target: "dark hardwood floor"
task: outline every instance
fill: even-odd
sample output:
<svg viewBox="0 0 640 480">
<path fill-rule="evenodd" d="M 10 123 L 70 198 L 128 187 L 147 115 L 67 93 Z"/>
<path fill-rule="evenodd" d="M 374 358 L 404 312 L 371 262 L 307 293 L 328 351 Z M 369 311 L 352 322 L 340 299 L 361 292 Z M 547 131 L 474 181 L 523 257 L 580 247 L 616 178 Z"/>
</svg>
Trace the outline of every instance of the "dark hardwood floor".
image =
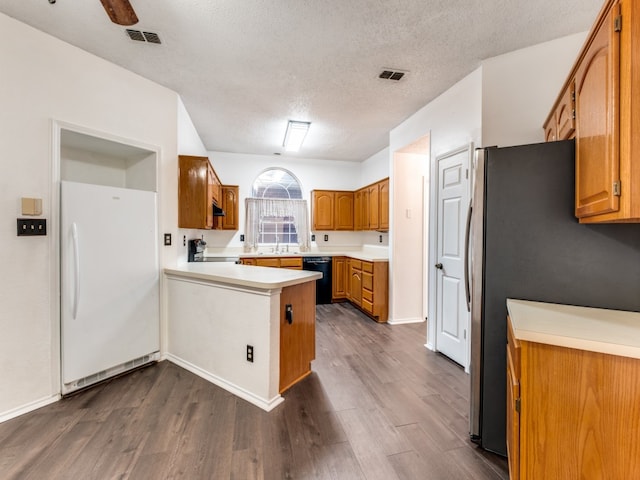
<svg viewBox="0 0 640 480">
<path fill-rule="evenodd" d="M 317 358 L 313 363 L 313 374 L 284 394 L 286 401 L 269 414 L 167 361 L 113 380 L 36 411 L 0 424 L 0 479 L 264 479 L 268 480 L 293 479 L 508 479 L 505 460 L 477 449 L 468 439 L 468 377 L 458 365 L 424 348 L 425 324 L 391 326 L 377 324 L 347 304 L 317 306 Z"/>
</svg>

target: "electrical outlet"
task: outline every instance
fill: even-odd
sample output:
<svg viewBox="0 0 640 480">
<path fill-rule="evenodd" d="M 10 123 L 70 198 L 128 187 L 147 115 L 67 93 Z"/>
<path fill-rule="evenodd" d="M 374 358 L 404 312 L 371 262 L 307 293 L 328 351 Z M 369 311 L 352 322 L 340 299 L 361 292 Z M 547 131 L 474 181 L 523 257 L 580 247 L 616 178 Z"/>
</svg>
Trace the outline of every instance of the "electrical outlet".
<svg viewBox="0 0 640 480">
<path fill-rule="evenodd" d="M 183 247 L 186 246 L 186 236 L 187 235 L 183 236 Z"/>
<path fill-rule="evenodd" d="M 253 363 L 254 359 L 254 347 L 251 345 L 247 345 L 246 350 L 246 360 L 251 363 Z"/>
<path fill-rule="evenodd" d="M 243 242 L 244 242 L 245 238 L 245 236 L 246 235 L 242 234 L 240 236 L 240 241 Z"/>
<path fill-rule="evenodd" d="M 381 235 L 379 235 L 379 242 L 382 243 L 383 241 L 383 236 Z"/>
<path fill-rule="evenodd" d="M 164 245 L 167 246 L 171 246 L 172 242 L 172 237 L 171 233 L 165 233 L 164 236 Z"/>
<path fill-rule="evenodd" d="M 328 241 L 328 237 L 329 238 L 328 234 L 325 234 L 324 236 L 324 240 L 325 242 Z"/>
<path fill-rule="evenodd" d="M 37 236 L 46 235 L 46 219 L 23 219 L 17 218 L 17 236 Z"/>
<path fill-rule="evenodd" d="M 312 234 L 311 237 L 311 241 L 314 242 L 316 241 L 316 237 L 315 234 Z"/>
</svg>

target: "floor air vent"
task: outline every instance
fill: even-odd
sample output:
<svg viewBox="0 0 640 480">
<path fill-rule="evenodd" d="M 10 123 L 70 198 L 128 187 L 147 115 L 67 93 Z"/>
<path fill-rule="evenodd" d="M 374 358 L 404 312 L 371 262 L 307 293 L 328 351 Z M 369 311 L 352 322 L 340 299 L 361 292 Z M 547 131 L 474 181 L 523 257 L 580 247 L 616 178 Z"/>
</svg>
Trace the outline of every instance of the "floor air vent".
<svg viewBox="0 0 640 480">
<path fill-rule="evenodd" d="M 126 33 L 127 33 L 131 40 L 144 42 L 158 44 L 162 44 L 158 34 L 153 32 L 145 32 L 137 30 L 131 29 L 126 29 Z"/>
<path fill-rule="evenodd" d="M 107 379 L 150 363 L 158 361 L 160 357 L 159 352 L 154 352 L 147 355 L 142 356 L 108 369 L 66 384 L 62 384 L 62 392 L 63 396 L 98 383 Z"/>
</svg>

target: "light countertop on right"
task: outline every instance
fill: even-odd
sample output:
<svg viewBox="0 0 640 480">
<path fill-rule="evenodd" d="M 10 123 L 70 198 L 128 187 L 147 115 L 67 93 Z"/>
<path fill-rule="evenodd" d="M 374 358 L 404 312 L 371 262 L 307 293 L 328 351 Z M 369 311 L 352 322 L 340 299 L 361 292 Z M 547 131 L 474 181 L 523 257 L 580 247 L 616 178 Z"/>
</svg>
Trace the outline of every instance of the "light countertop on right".
<svg viewBox="0 0 640 480">
<path fill-rule="evenodd" d="M 555 304 L 522 300 L 507 299 L 507 309 L 513 326 L 516 339 L 524 341 L 534 342 L 640 359 L 640 312 L 634 312 Z"/>
</svg>

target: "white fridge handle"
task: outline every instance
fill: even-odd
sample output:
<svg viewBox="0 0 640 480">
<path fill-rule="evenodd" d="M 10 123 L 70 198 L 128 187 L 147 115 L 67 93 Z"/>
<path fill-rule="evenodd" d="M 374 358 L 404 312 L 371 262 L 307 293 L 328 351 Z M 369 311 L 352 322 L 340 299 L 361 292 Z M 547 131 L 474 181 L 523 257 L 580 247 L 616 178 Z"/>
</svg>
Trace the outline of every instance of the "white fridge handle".
<svg viewBox="0 0 640 480">
<path fill-rule="evenodd" d="M 78 237 L 78 232 L 76 223 L 74 222 L 72 225 L 72 235 L 74 255 L 74 297 L 73 304 L 72 317 L 75 321 L 77 314 L 78 305 L 80 290 L 80 278 L 79 280 L 80 272 L 79 246 Z"/>
</svg>

